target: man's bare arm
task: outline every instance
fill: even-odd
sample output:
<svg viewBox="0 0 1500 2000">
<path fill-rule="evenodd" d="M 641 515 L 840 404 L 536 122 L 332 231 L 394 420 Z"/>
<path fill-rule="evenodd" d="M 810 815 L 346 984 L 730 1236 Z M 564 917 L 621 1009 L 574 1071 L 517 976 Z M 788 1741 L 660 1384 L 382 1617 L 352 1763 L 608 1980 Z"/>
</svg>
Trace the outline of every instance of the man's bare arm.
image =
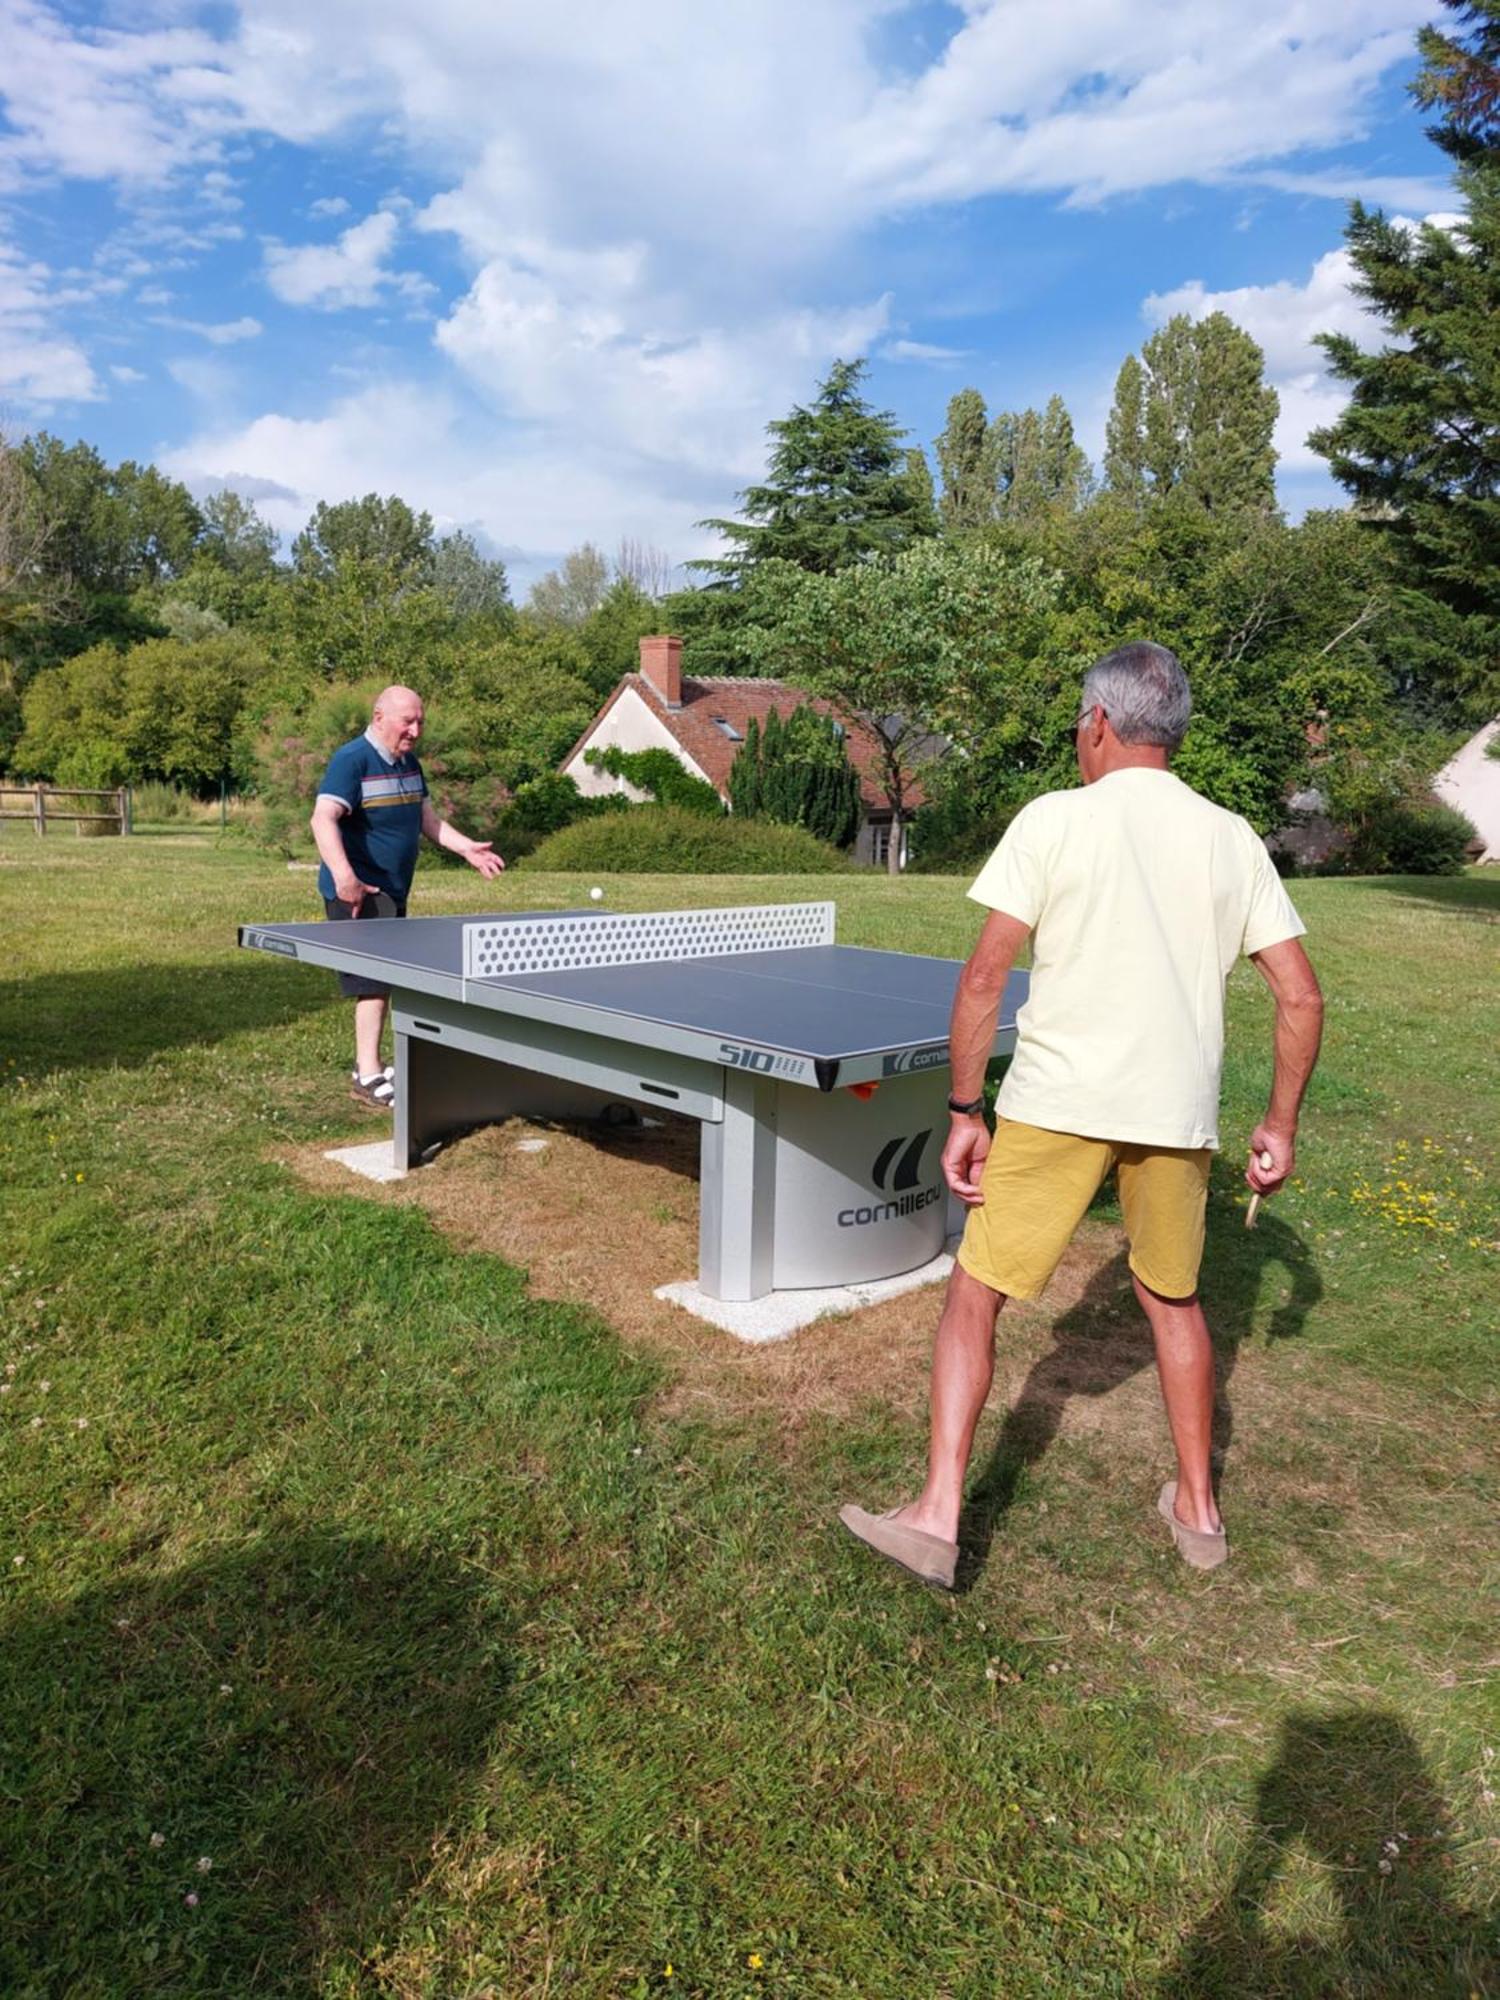
<svg viewBox="0 0 1500 2000">
<path fill-rule="evenodd" d="M 1271 991 L 1275 1006 L 1273 1083 L 1266 1115 L 1251 1137 L 1251 1156 L 1246 1178 L 1252 1189 L 1262 1193 L 1274 1193 L 1292 1173 L 1295 1161 L 1295 1138 L 1302 1100 L 1318 1056 L 1323 1022 L 1323 999 L 1317 978 L 1300 940 L 1292 938 L 1252 955 L 1251 960 Z M 1259 1164 L 1263 1153 L 1272 1157 L 1269 1169 Z"/>
<path fill-rule="evenodd" d="M 330 871 L 336 896 L 357 911 L 365 896 L 377 893 L 371 886 L 360 881 L 349 864 L 340 825 L 344 810 L 338 801 L 328 796 L 319 796 L 309 823 L 319 855 Z"/>
<path fill-rule="evenodd" d="M 439 815 L 428 800 L 424 799 L 422 807 L 422 830 L 424 835 L 445 850 L 458 854 L 487 879 L 502 871 L 505 866 L 503 859 L 495 853 L 491 842 L 481 842 L 464 835 Z"/>
<path fill-rule="evenodd" d="M 1002 912 L 991 912 L 958 981 L 950 1023 L 951 1096 L 963 1102 L 981 1097 L 1006 980 L 1016 957 L 1030 934 L 1030 927 Z M 941 1161 L 948 1186 L 966 1206 L 981 1206 L 980 1175 L 992 1138 L 981 1114 L 950 1113 L 950 1132 Z"/>
</svg>

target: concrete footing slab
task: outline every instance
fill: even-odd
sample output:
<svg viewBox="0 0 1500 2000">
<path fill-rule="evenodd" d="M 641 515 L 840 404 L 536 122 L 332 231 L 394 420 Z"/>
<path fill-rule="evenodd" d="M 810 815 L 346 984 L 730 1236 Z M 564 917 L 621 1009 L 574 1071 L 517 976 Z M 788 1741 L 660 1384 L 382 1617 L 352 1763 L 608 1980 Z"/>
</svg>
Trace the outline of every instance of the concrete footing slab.
<svg viewBox="0 0 1500 2000">
<path fill-rule="evenodd" d="M 369 1180 L 384 1184 L 405 1179 L 405 1169 L 395 1164 L 393 1143 L 388 1139 L 326 1151 L 324 1157 Z"/>
<path fill-rule="evenodd" d="M 654 1296 L 673 1303 L 748 1344 L 767 1344 L 783 1340 L 820 1319 L 846 1314 L 946 1280 L 952 1269 L 957 1238 L 953 1237 L 940 1255 L 914 1270 L 884 1279 L 834 1287 L 773 1292 L 751 1301 L 726 1301 L 708 1296 L 694 1281 L 682 1281 L 657 1288 Z"/>
</svg>

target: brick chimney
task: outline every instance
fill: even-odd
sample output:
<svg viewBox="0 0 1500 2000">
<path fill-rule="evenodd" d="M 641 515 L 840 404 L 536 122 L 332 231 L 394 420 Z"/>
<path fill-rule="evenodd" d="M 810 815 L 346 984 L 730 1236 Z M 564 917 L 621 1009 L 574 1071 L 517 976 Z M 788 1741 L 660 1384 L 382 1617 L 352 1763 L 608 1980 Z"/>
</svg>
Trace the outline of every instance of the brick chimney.
<svg viewBox="0 0 1500 2000">
<path fill-rule="evenodd" d="M 681 653 L 683 640 L 673 635 L 642 636 L 639 642 L 640 672 L 662 699 L 669 709 L 679 709 L 682 703 Z"/>
</svg>

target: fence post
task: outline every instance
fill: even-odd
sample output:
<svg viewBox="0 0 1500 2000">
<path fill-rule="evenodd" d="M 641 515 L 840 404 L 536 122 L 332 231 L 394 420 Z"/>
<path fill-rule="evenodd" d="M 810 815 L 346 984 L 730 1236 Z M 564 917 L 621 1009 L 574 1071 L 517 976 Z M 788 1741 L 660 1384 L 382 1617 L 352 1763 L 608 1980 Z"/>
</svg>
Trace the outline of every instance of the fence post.
<svg viewBox="0 0 1500 2000">
<path fill-rule="evenodd" d="M 44 787 L 39 781 L 35 788 L 34 817 L 35 830 L 39 838 L 44 836 L 46 829 L 46 817 Z"/>
<path fill-rule="evenodd" d="M 133 832 L 132 802 L 132 791 L 130 785 L 122 785 L 119 789 L 117 800 L 121 837 L 128 836 Z"/>
</svg>

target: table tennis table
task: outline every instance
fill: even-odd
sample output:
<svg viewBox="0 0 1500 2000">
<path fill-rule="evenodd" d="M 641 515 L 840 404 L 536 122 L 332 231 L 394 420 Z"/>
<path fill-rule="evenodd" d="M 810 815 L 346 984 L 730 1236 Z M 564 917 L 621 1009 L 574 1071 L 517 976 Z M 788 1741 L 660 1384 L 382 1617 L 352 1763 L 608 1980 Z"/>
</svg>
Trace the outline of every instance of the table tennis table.
<svg viewBox="0 0 1500 2000">
<path fill-rule="evenodd" d="M 389 985 L 395 1045 L 394 1164 L 410 1170 L 453 1133 L 513 1116 L 569 1121 L 601 1117 L 619 1105 L 653 1107 L 698 1121 L 701 1129 L 699 1287 L 713 1299 L 746 1301 L 774 1291 L 851 1284 L 914 1270 L 942 1251 L 949 1203 L 939 1161 L 947 1125 L 948 1023 L 961 961 L 835 944 L 833 903 L 636 913 L 573 911 L 241 926 L 240 945 Z M 1010 1052 L 1028 975 L 1010 975 L 993 1050 Z"/>
</svg>

